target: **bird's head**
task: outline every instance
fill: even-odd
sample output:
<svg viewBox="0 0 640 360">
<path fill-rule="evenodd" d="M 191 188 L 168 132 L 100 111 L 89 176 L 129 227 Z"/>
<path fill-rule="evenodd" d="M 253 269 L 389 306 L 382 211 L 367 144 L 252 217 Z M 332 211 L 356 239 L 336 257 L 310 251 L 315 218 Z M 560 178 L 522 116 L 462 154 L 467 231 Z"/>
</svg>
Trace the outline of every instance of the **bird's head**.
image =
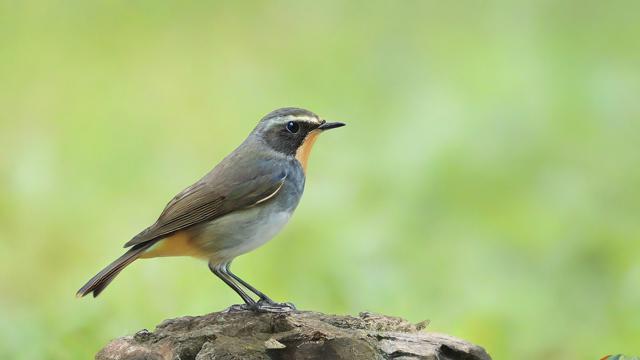
<svg viewBox="0 0 640 360">
<path fill-rule="evenodd" d="M 276 151 L 292 156 L 295 156 L 305 169 L 310 152 L 319 134 L 327 130 L 344 126 L 344 123 L 336 122 L 327 122 L 312 112 L 304 109 L 289 107 L 275 110 L 265 116 L 260 121 L 254 131 L 266 144 Z"/>
</svg>

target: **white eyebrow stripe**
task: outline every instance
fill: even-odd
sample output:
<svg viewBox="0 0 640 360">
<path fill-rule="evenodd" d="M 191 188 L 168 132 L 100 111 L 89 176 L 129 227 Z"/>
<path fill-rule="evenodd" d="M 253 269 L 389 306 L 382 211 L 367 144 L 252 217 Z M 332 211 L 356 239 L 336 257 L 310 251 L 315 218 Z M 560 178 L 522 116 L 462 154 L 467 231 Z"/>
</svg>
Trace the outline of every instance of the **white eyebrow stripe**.
<svg viewBox="0 0 640 360">
<path fill-rule="evenodd" d="M 316 124 L 320 123 L 320 120 L 314 117 L 304 116 L 290 116 L 291 121 L 292 120 L 296 120 L 300 121 L 305 122 Z"/>
<path fill-rule="evenodd" d="M 289 115 L 284 117 L 279 121 L 277 122 L 284 124 L 288 122 L 289 121 L 297 121 L 309 123 L 317 125 L 322 123 L 323 122 L 319 119 L 314 117 L 304 116 L 297 116 Z"/>
</svg>

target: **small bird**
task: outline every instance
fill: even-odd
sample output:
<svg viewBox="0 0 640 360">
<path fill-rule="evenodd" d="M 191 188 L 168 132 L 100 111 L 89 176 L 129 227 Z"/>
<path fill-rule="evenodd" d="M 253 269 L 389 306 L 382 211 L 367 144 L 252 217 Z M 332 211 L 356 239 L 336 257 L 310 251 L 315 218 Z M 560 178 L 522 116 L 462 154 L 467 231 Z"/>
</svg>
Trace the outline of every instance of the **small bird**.
<svg viewBox="0 0 640 360">
<path fill-rule="evenodd" d="M 130 249 L 88 281 L 77 293 L 78 298 L 90 293 L 97 297 L 123 269 L 137 259 L 173 256 L 189 256 L 207 260 L 209 269 L 239 295 L 244 302 L 243 308 L 259 311 L 288 311 L 296 308 L 292 303 L 277 303 L 230 271 L 230 265 L 236 257 L 255 249 L 274 237 L 286 224 L 299 203 L 305 184 L 307 164 L 310 152 L 319 134 L 327 130 L 342 127 L 345 123 L 325 121 L 311 111 L 299 108 L 288 107 L 275 110 L 262 118 L 244 142 L 202 178 L 175 196 L 166 206 L 155 223 L 138 234 L 124 245 Z M 242 287 L 256 295 L 259 300 L 255 301 Z"/>
</svg>

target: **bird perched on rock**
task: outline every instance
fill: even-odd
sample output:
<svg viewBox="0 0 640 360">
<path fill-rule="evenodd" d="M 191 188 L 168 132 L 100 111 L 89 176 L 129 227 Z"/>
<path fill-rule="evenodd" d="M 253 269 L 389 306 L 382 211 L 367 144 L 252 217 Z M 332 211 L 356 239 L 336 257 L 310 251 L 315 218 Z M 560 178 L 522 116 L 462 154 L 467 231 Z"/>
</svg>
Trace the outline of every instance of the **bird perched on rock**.
<svg viewBox="0 0 640 360">
<path fill-rule="evenodd" d="M 234 258 L 257 248 L 275 236 L 288 221 L 298 204 L 304 190 L 306 166 L 310 152 L 319 134 L 346 125 L 339 122 L 327 122 L 310 111 L 298 108 L 282 108 L 265 115 L 244 142 L 201 179 L 178 194 L 168 203 L 156 222 L 124 245 L 130 249 L 88 281 L 76 294 L 80 297 L 92 293 L 94 297 L 100 294 L 111 281 L 128 265 L 137 259 L 171 256 L 190 256 L 207 260 L 211 271 L 236 292 L 250 309 L 265 311 L 285 311 L 296 308 L 291 303 L 277 303 L 230 271 L 230 265 Z M 244 291 L 242 286 L 259 297 L 257 302 Z"/>
</svg>

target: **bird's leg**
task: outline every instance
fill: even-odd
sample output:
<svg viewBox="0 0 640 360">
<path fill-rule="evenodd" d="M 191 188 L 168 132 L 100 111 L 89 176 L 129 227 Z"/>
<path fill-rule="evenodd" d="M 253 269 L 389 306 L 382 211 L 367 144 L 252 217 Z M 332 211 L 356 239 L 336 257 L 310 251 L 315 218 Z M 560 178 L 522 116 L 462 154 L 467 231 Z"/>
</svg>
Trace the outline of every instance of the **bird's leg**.
<svg viewBox="0 0 640 360">
<path fill-rule="evenodd" d="M 222 270 L 225 274 L 231 277 L 247 289 L 252 292 L 256 295 L 263 301 L 269 303 L 273 303 L 275 302 L 262 292 L 258 290 L 245 281 L 238 277 L 238 276 L 231 272 L 230 268 L 231 262 L 229 262 L 223 265 Z"/>
<path fill-rule="evenodd" d="M 296 309 L 295 305 L 291 303 L 279 303 L 275 302 L 270 298 L 266 295 L 252 286 L 230 271 L 231 262 L 227 262 L 229 263 L 224 264 L 221 270 L 227 275 L 231 277 L 236 280 L 236 281 L 259 297 L 260 299 L 255 305 L 256 311 L 275 312 L 284 312 L 293 310 L 297 310 Z"/>
<path fill-rule="evenodd" d="M 243 300 L 247 306 L 247 307 L 252 308 L 256 307 L 256 302 L 248 295 L 235 283 L 228 276 L 223 270 L 225 264 L 215 264 L 209 263 L 209 269 L 218 277 L 236 292 Z"/>
</svg>

